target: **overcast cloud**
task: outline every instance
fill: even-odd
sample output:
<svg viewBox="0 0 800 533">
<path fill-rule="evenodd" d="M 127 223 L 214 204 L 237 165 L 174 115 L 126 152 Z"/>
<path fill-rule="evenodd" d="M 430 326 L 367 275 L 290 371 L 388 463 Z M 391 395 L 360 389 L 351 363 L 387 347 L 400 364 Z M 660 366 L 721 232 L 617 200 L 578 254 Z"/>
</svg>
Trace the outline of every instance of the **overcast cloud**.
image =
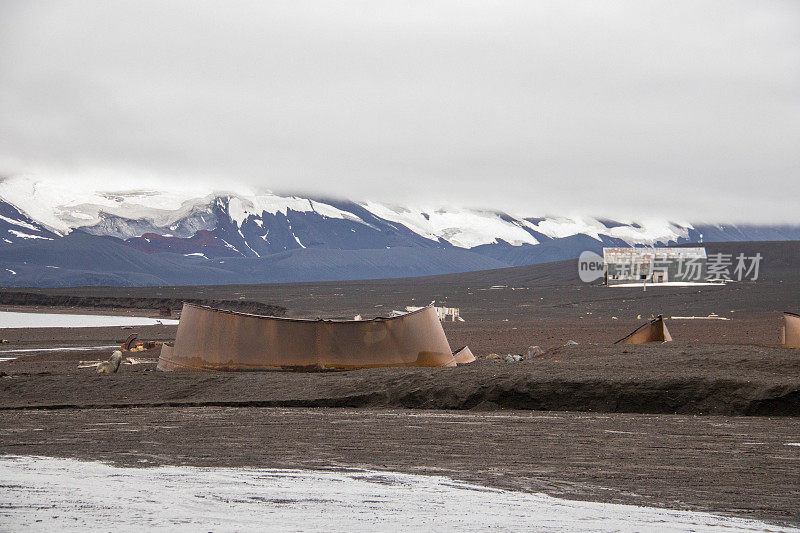
<svg viewBox="0 0 800 533">
<path fill-rule="evenodd" d="M 271 189 L 430 205 L 457 203 L 534 214 L 594 214 L 620 217 L 659 214 L 681 219 L 800 223 L 800 1 L 544 1 L 496 2 L 372 0 L 345 2 L 37 2 L 0 0 L 0 174 L 27 172 L 133 186 L 163 181 L 173 184 L 211 181 L 222 189 L 237 181 Z"/>
</svg>

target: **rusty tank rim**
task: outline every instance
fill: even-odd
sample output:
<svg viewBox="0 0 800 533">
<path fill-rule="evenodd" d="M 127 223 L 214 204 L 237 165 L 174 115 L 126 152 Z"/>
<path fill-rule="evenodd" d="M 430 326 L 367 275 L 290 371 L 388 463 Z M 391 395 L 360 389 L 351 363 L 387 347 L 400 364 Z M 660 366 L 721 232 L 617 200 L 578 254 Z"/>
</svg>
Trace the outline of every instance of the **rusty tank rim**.
<svg viewBox="0 0 800 533">
<path fill-rule="evenodd" d="M 353 319 L 332 319 L 320 318 L 312 319 L 289 317 L 282 317 L 267 315 L 262 315 L 212 307 L 194 303 L 186 302 L 183 307 L 191 307 L 219 313 L 224 313 L 239 316 L 269 320 L 274 320 L 288 322 L 315 323 L 329 323 L 358 324 L 371 322 L 390 321 L 404 318 L 416 314 L 421 313 L 435 306 L 430 304 L 414 311 L 411 311 L 401 315 L 389 317 L 380 316 L 369 319 L 363 319 L 359 320 Z"/>
</svg>

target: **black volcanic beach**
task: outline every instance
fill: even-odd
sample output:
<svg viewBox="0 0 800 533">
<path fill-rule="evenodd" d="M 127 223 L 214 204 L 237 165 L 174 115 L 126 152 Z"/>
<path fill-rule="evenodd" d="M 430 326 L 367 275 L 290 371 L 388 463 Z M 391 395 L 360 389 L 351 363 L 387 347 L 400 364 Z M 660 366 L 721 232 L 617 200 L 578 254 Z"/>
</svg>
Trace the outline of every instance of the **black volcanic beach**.
<svg viewBox="0 0 800 533">
<path fill-rule="evenodd" d="M 782 311 L 795 309 L 800 287 L 800 243 L 731 243 L 709 248 L 767 252 L 760 280 L 722 286 L 615 288 L 578 283 L 573 262 L 424 278 L 282 285 L 194 287 L 23 289 L 1 296 L 25 305 L 4 305 L 3 310 L 159 316 L 158 302 L 195 298 L 220 301 L 252 311 L 256 303 L 284 308 L 286 316 L 337 318 L 385 315 L 391 310 L 431 302 L 459 307 L 465 321 L 443 323 L 452 349 L 468 343 L 479 360 L 457 368 L 384 368 L 343 372 L 255 372 L 221 373 L 155 371 L 156 351 L 111 376 L 101 376 L 78 362 L 107 359 L 111 350 L 20 352 L 0 364 L 0 424 L 3 453 L 65 456 L 132 464 L 142 458 L 160 464 L 307 467 L 342 464 L 411 472 L 439 473 L 488 485 L 586 499 L 705 510 L 799 523 L 800 484 L 796 475 L 800 462 L 800 391 L 800 353 L 778 347 Z M 174 338 L 176 326 L 0 329 L 4 350 L 115 345 L 136 331 L 141 339 L 164 341 Z M 673 343 L 630 346 L 612 344 L 654 314 L 663 314 L 674 339 Z M 545 353 L 513 364 L 503 359 L 506 354 L 526 354 L 529 346 L 540 346 Z M 356 433 L 361 436 L 356 447 L 349 444 Z M 728 320 L 702 319 L 712 313 Z M 75 306 L 91 300 L 92 308 Z M 224 428 L 251 427 L 244 432 Z"/>
</svg>

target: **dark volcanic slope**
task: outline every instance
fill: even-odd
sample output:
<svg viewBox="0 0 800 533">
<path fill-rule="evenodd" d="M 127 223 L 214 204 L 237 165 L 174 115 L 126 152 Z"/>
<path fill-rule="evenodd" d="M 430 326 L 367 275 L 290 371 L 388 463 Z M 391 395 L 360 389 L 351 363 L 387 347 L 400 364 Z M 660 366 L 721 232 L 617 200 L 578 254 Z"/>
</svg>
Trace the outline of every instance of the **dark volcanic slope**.
<svg viewBox="0 0 800 533">
<path fill-rule="evenodd" d="M 7 306 L 82 308 L 132 309 L 155 310 L 167 309 L 180 311 L 184 302 L 244 312 L 274 316 L 283 316 L 286 311 L 284 307 L 246 300 L 223 300 L 192 298 L 125 297 L 103 296 L 85 296 L 54 294 L 50 295 L 33 292 L 27 292 L 0 289 L 0 305 Z"/>
<path fill-rule="evenodd" d="M 49 296 L 241 300 L 284 306 L 289 316 L 369 316 L 432 300 L 460 307 L 466 322 L 444 323 L 452 348 L 468 343 L 483 360 L 456 368 L 389 368 L 333 373 L 155 373 L 154 362 L 123 366 L 117 375 L 102 376 L 76 363 L 108 356 L 106 352 L 43 352 L 0 363 L 0 453 L 79 457 L 139 465 L 151 463 L 302 468 L 353 466 L 445 475 L 495 486 L 577 498 L 715 511 L 794 522 L 800 520 L 800 485 L 797 474 L 800 457 L 800 350 L 776 349 L 782 310 L 800 309 L 800 242 L 708 245 L 711 252 L 764 254 L 761 279 L 718 287 L 626 289 L 580 284 L 574 262 L 411 279 L 272 285 L 27 290 Z M 0 351 L 38 346 L 106 345 L 121 342 L 132 330 L 119 328 L 52 329 L 0 330 L 0 336 L 9 340 Z M 667 320 L 676 342 L 643 346 L 612 345 L 653 312 L 669 316 L 705 315 L 714 312 L 730 320 Z M 508 364 L 487 354 L 524 353 L 531 344 L 545 348 L 543 356 Z M 135 328 L 143 339 L 165 340 L 174 336 L 175 326 Z M 766 415 L 742 417 L 673 415 Z M 572 338 L 581 344 L 564 346 Z"/>
<path fill-rule="evenodd" d="M 518 409 L 656 413 L 747 415 L 800 415 L 800 357 L 786 357 L 788 350 L 739 346 L 696 348 L 678 345 L 615 346 L 581 345 L 549 349 L 542 357 L 511 364 L 494 358 L 455 368 L 384 368 L 345 372 L 311 373 L 273 372 L 204 373 L 200 372 L 154 372 L 154 364 L 123 366 L 119 373 L 111 376 L 97 375 L 93 368 L 77 368 L 78 360 L 102 357 L 98 355 L 45 353 L 3 363 L 2 369 L 9 374 L 0 384 L 0 409 L 44 408 L 221 405 L 227 406 L 384 407 L 472 410 Z"/>
<path fill-rule="evenodd" d="M 356 314 L 375 316 L 409 305 L 424 305 L 431 301 L 460 308 L 466 321 L 484 320 L 499 322 L 505 320 L 570 319 L 592 321 L 598 319 L 635 319 L 637 315 L 648 316 L 652 313 L 683 316 L 717 314 L 729 317 L 773 313 L 800 308 L 800 241 L 786 242 L 730 243 L 706 244 L 709 253 L 744 254 L 748 256 L 761 253 L 764 258 L 758 280 L 730 284 L 724 287 L 652 287 L 644 293 L 641 288 L 610 288 L 598 284 L 586 285 L 578 280 L 576 262 L 572 261 L 429 277 L 333 282 L 255 285 L 160 287 L 85 287 L 58 289 L 25 289 L 29 292 L 44 294 L 117 297 L 195 298 L 256 301 L 286 307 L 288 316 L 307 317 L 351 317 Z"/>
<path fill-rule="evenodd" d="M 73 215 L 97 222 L 62 235 L 51 232 L 11 204 L 20 200 L 11 185 L 0 202 L 0 285 L 61 287 L 83 285 L 115 285 L 122 286 L 293 282 L 418 276 L 543 263 L 578 257 L 583 250 L 600 251 L 603 246 L 627 246 L 611 228 L 628 227 L 634 242 L 645 244 L 651 240 L 635 231 L 639 224 L 603 219 L 583 228 L 584 232 L 564 237 L 551 236 L 551 223 L 562 224 L 550 218 L 517 218 L 507 213 L 483 211 L 475 218 L 454 212 L 457 227 L 440 230 L 436 218 L 447 210 L 424 214 L 411 209 L 399 218 L 365 204 L 342 200 L 297 197 L 269 200 L 276 212 L 260 210 L 261 200 L 227 194 L 184 202 L 165 227 L 137 207 L 137 218 L 131 219 L 116 209 L 114 215 L 101 206 L 72 205 Z M 800 226 L 696 225 L 692 228 L 676 225 L 655 243 L 661 245 L 698 241 L 703 235 L 714 242 L 800 239 Z M 469 248 L 460 247 L 477 229 L 482 235 L 485 225 L 504 227 L 485 243 Z M 140 192 L 114 192 L 114 200 L 140 205 Z M 507 242 L 509 228 L 526 243 L 515 247 Z M 434 222 L 428 229 L 424 222 L 403 224 L 408 215 Z M 100 209 L 99 221 L 95 219 L 96 208 Z"/>
<path fill-rule="evenodd" d="M 782 309 L 796 309 L 800 285 L 797 273 L 800 243 L 709 245 L 710 250 L 749 254 L 760 252 L 766 257 L 760 279 L 721 286 L 691 287 L 612 288 L 575 282 L 575 265 L 571 262 L 436 277 L 335 283 L 217 287 L 98 288 L 30 291 L 49 296 L 68 295 L 113 298 L 195 298 L 254 301 L 287 307 L 289 316 L 322 317 L 383 314 L 410 303 L 422 305 L 432 300 L 460 307 L 466 321 L 444 324 L 452 348 L 468 344 L 477 355 L 524 353 L 535 344 L 547 350 L 545 357 L 514 366 L 495 360 L 449 371 L 394 369 L 307 376 L 278 374 L 234 375 L 160 375 L 116 376 L 112 392 L 103 388 L 108 381 L 86 380 L 92 374 L 77 370 L 69 358 L 31 357 L 4 363 L 4 369 L 17 377 L 4 383 L 2 403 L 6 407 L 72 405 L 133 404 L 235 402 L 258 405 L 332 405 L 469 409 L 477 407 L 687 413 L 798 415 L 800 411 L 800 359 L 797 350 L 777 349 Z M 630 347 L 612 345 L 653 313 L 666 315 L 675 342 L 665 345 Z M 50 330 L 0 330 L 0 334 L 12 342 L 6 347 L 41 345 L 73 345 L 72 336 Z M 685 320 L 670 317 L 704 316 L 715 312 L 728 320 Z M 114 333 L 115 342 L 127 337 L 127 330 Z M 579 346 L 564 347 L 569 340 L 580 342 Z M 52 372 L 52 377 L 36 375 L 40 371 Z"/>
</svg>

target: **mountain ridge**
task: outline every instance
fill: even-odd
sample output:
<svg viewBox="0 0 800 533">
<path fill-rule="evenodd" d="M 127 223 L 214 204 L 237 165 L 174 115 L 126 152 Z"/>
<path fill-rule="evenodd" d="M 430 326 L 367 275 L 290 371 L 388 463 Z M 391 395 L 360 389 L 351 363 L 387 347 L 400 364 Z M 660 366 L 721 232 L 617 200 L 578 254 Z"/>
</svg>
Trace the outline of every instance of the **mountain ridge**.
<svg viewBox="0 0 800 533">
<path fill-rule="evenodd" d="M 800 240 L 800 225 L 702 225 L 661 220 L 633 221 L 591 217 L 524 216 L 498 210 L 451 207 L 424 208 L 365 202 L 262 193 L 157 190 L 153 189 L 101 190 L 36 181 L 30 178 L 6 178 L 0 182 L 0 286 L 118 285 L 171 285 L 316 281 L 430 275 L 515 266 L 575 258 L 584 250 L 598 251 L 604 246 L 662 246 L 702 241 Z"/>
</svg>

